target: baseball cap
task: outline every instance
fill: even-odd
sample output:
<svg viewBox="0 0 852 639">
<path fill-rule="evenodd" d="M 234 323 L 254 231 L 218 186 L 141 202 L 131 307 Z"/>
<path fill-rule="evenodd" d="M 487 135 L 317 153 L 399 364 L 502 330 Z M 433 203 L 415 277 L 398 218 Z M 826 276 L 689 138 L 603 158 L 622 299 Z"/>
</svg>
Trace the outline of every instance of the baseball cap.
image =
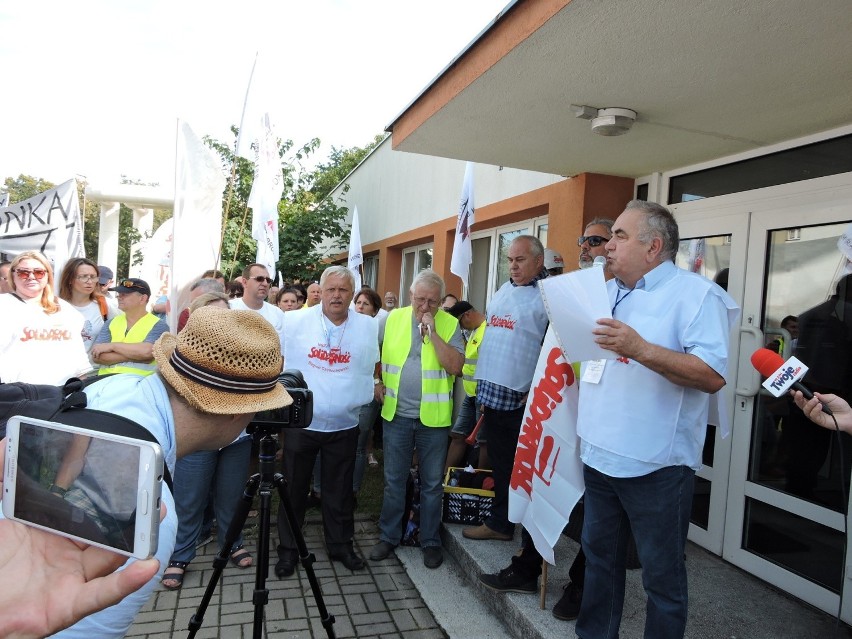
<svg viewBox="0 0 852 639">
<path fill-rule="evenodd" d="M 128 278 L 118 282 L 117 285 L 108 289 L 109 291 L 113 291 L 121 293 L 140 293 L 151 297 L 151 291 L 148 283 L 141 279 L 135 278 Z"/>
<path fill-rule="evenodd" d="M 114 278 L 113 272 L 109 267 L 102 265 L 98 265 L 99 278 L 98 281 L 100 285 L 105 285 Z"/>
<path fill-rule="evenodd" d="M 463 314 L 468 311 L 473 309 L 473 306 L 469 302 L 465 301 L 459 301 L 454 305 L 447 310 L 451 315 L 458 319 Z"/>
<path fill-rule="evenodd" d="M 546 248 L 544 254 L 544 268 L 548 270 L 555 268 L 564 268 L 564 261 L 561 255 L 552 249 Z"/>
</svg>

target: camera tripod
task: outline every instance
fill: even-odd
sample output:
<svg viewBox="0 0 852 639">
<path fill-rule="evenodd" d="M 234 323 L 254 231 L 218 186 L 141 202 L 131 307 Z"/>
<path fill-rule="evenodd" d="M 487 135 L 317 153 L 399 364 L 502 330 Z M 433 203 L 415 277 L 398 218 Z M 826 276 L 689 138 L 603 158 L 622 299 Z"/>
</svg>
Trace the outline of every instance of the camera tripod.
<svg viewBox="0 0 852 639">
<path fill-rule="evenodd" d="M 275 471 L 275 457 L 277 445 L 273 435 L 274 431 L 265 426 L 255 425 L 253 434 L 259 438 L 259 472 L 249 477 L 228 531 L 222 548 L 213 561 L 213 571 L 199 606 L 189 622 L 189 638 L 193 638 L 202 625 L 204 615 L 230 557 L 231 550 L 244 525 L 258 490 L 260 495 L 258 544 L 255 585 L 253 596 L 254 615 L 253 622 L 253 639 L 261 639 L 263 634 L 264 608 L 268 602 L 269 592 L 265 587 L 269 563 L 269 541 L 271 518 L 271 501 L 272 489 L 276 488 L 299 554 L 300 561 L 306 572 L 322 624 L 329 638 L 335 639 L 333 626 L 335 619 L 328 612 L 324 602 L 321 589 L 313 568 L 316 556 L 308 551 L 300 525 L 296 518 L 286 491 L 286 482 L 283 476 Z"/>
</svg>

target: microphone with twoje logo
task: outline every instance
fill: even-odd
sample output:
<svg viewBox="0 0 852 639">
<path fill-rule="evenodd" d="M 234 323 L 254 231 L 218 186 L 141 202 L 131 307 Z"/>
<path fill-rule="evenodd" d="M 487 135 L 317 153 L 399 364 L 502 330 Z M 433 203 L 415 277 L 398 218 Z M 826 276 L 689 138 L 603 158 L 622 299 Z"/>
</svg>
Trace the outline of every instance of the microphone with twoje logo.
<svg viewBox="0 0 852 639">
<path fill-rule="evenodd" d="M 792 389 L 800 391 L 807 401 L 814 397 L 812 392 L 798 380 L 808 370 L 800 371 L 790 364 L 794 358 L 785 362 L 779 354 L 767 348 L 759 348 L 751 355 L 751 362 L 753 366 L 767 381 L 764 385 L 778 397 L 781 393 L 776 394 L 772 389 L 779 389 L 783 392 Z M 822 411 L 829 415 L 833 414 L 826 404 L 822 402 Z M 798 360 L 794 361 L 798 365 Z"/>
</svg>

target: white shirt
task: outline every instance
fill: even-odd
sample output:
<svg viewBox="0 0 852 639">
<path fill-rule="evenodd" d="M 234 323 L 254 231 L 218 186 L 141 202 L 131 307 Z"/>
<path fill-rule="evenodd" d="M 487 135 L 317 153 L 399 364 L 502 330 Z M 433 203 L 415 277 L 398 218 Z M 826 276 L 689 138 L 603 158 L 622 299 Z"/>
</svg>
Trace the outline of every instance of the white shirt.
<svg viewBox="0 0 852 639">
<path fill-rule="evenodd" d="M 62 385 L 69 379 L 91 368 L 81 335 L 85 318 L 67 302 L 57 298 L 61 310 L 53 314 L 47 315 L 40 304 L 23 302 L 13 294 L 0 295 L 0 374 L 2 382 L 24 382 L 36 384 Z"/>
<path fill-rule="evenodd" d="M 377 324 L 374 318 L 350 310 L 345 322 L 338 326 L 334 324 L 323 315 L 321 305 L 316 305 L 302 313 L 285 313 L 285 358 L 288 368 L 300 369 L 309 388 L 314 394 L 313 420 L 308 429 L 329 432 L 343 430 L 357 426 L 361 407 L 373 398 L 374 388 L 373 375 L 376 363 L 379 359 Z"/>
<path fill-rule="evenodd" d="M 599 383 L 581 382 L 578 416 L 578 434 L 581 439 L 581 456 L 584 463 L 609 476 L 618 477 L 641 476 L 667 466 L 685 465 L 696 470 L 700 467 L 711 396 L 705 392 L 675 384 L 635 361 L 621 358 L 607 361 Z M 725 291 L 702 276 L 677 268 L 670 262 L 665 262 L 646 274 L 631 291 L 613 279 L 607 285 L 614 318 L 628 324 L 649 342 L 682 353 L 695 355 L 724 378 L 727 374 L 729 336 L 739 317 L 739 308 Z"/>
</svg>

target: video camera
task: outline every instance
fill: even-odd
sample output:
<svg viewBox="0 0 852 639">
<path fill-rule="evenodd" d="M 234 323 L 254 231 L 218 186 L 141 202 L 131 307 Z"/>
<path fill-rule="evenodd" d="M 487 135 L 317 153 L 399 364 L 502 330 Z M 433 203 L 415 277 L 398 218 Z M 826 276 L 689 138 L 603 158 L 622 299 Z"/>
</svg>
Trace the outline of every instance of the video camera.
<svg viewBox="0 0 852 639">
<path fill-rule="evenodd" d="M 258 412 L 248 428 L 248 432 L 252 433 L 261 428 L 277 430 L 283 428 L 305 428 L 310 425 L 313 415 L 313 396 L 312 391 L 308 389 L 302 373 L 296 369 L 289 369 L 282 372 L 279 376 L 279 380 L 293 400 L 292 404 L 285 407 Z"/>
</svg>

